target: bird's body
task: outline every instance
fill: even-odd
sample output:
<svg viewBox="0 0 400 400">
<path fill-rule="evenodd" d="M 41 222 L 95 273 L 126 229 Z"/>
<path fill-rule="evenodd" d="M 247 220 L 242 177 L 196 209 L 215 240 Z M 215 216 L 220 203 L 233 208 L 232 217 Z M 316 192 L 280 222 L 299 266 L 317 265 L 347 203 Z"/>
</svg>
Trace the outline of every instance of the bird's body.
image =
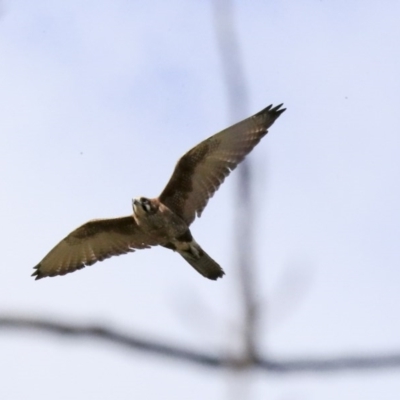
<svg viewBox="0 0 400 400">
<path fill-rule="evenodd" d="M 133 220 L 141 231 L 144 232 L 162 245 L 167 243 L 174 238 L 183 235 L 188 229 L 188 225 L 178 216 L 156 198 L 152 199 L 147 199 L 142 197 L 133 201 Z"/>
<path fill-rule="evenodd" d="M 224 271 L 200 246 L 193 238 L 189 228 L 196 216 L 200 216 L 208 201 L 229 174 L 255 146 L 267 132 L 267 130 L 285 109 L 281 109 L 281 105 L 274 108 L 270 106 L 258 113 L 208 138 L 187 152 L 178 162 L 170 180 L 159 197 L 150 199 L 143 197 L 133 200 L 133 215 L 125 217 L 90 221 L 75 230 L 53 248 L 35 268 L 33 275 L 38 279 L 48 276 L 64 275 L 110 257 L 158 245 L 177 252 L 203 276 L 214 280 L 224 275 Z"/>
</svg>

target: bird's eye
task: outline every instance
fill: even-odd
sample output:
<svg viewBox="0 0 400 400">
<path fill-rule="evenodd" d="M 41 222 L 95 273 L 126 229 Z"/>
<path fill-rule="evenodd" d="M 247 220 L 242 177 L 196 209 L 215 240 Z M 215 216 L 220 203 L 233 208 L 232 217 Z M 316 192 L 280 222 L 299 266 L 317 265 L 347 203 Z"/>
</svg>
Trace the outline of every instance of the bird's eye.
<svg viewBox="0 0 400 400">
<path fill-rule="evenodd" d="M 142 198 L 141 199 L 141 205 L 144 211 L 148 213 L 151 211 L 151 205 L 148 199 Z"/>
</svg>

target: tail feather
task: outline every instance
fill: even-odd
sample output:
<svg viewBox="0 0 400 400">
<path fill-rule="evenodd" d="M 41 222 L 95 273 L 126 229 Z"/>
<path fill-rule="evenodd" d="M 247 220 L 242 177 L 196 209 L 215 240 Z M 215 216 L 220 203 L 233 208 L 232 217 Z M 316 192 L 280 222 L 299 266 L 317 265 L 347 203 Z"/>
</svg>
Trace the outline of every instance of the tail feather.
<svg viewBox="0 0 400 400">
<path fill-rule="evenodd" d="M 213 260 L 204 250 L 199 247 L 198 249 L 198 254 L 194 255 L 189 251 L 178 251 L 181 256 L 197 271 L 202 275 L 207 278 L 213 280 L 217 280 L 218 278 L 222 278 L 225 273 L 218 263 Z"/>
</svg>

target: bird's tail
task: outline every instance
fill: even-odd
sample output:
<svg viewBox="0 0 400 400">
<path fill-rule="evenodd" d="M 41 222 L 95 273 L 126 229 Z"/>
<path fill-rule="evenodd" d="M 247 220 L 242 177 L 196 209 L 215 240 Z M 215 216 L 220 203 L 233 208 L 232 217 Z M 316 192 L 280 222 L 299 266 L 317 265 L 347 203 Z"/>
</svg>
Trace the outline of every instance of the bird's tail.
<svg viewBox="0 0 400 400">
<path fill-rule="evenodd" d="M 197 243 L 189 250 L 178 250 L 179 254 L 197 271 L 202 275 L 207 278 L 213 280 L 220 278 L 225 274 L 223 270 L 218 263 L 213 260 Z"/>
</svg>

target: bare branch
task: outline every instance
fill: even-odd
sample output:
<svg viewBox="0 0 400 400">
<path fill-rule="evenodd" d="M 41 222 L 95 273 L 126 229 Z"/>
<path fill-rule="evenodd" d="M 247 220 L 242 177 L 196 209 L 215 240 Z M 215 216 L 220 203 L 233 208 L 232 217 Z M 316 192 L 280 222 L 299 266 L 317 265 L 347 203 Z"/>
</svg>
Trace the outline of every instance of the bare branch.
<svg viewBox="0 0 400 400">
<path fill-rule="evenodd" d="M 235 212 L 235 218 L 240 229 L 236 229 L 235 245 L 239 278 L 238 283 L 240 287 L 242 309 L 243 350 L 242 359 L 252 360 L 256 353 L 256 343 L 257 319 L 255 278 L 254 241 L 254 224 L 252 172 L 250 161 L 248 159 L 238 167 L 237 202 L 242 205 Z M 230 118 L 232 122 L 244 117 L 247 113 L 248 95 L 246 81 L 234 19 L 234 8 L 232 0 L 217 0 L 212 2 L 214 7 L 214 22 L 221 61 L 227 92 Z"/>
<path fill-rule="evenodd" d="M 82 338 L 87 337 L 92 339 L 96 338 L 115 345 L 123 347 L 129 350 L 145 352 L 178 360 L 186 361 L 210 367 L 220 366 L 221 360 L 219 357 L 208 355 L 155 341 L 144 339 L 134 335 L 126 334 L 102 325 L 84 325 L 62 322 L 39 318 L 3 316 L 0 319 L 0 330 L 9 329 L 16 329 L 22 331 L 34 332 L 34 331 L 69 337 L 73 337 Z"/>
<path fill-rule="evenodd" d="M 386 369 L 400 369 L 400 352 L 388 352 L 386 355 L 382 354 L 378 354 L 366 356 L 348 356 L 325 358 L 308 358 L 288 359 L 284 361 L 279 361 L 271 359 L 259 359 L 255 361 L 259 368 L 272 372 L 281 374 L 298 373 L 320 373 L 318 374 L 337 372 L 337 373 L 349 371 L 358 372 L 367 370 Z"/>
<path fill-rule="evenodd" d="M 197 365 L 210 368 L 224 368 L 241 367 L 242 361 L 229 359 L 219 356 L 187 349 L 171 344 L 144 339 L 131 334 L 126 334 L 102 325 L 82 325 L 63 322 L 57 322 L 40 318 L 33 318 L 6 316 L 0 316 L 0 330 L 17 330 L 23 332 L 39 332 L 68 337 L 98 339 L 111 344 L 119 346 L 133 352 L 139 351 L 165 357 L 173 360 L 187 362 Z M 327 358 L 304 358 L 280 360 L 271 358 L 261 358 L 255 357 L 246 367 L 255 368 L 279 375 L 301 373 L 314 373 L 321 374 L 334 372 L 357 371 L 384 369 L 400 369 L 400 352 L 389 352 L 385 355 L 379 354 L 367 356 L 348 356 Z"/>
</svg>

